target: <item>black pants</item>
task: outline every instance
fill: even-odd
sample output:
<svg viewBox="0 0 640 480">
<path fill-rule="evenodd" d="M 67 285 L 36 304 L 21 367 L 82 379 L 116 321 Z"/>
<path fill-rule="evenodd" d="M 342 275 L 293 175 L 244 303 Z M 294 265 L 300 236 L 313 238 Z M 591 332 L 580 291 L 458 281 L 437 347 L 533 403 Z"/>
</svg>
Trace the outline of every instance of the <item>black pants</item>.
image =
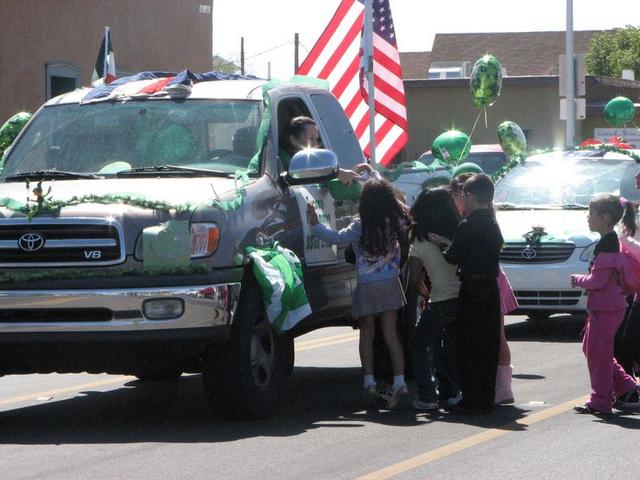
<svg viewBox="0 0 640 480">
<path fill-rule="evenodd" d="M 624 368 L 625 372 L 631 375 L 640 368 L 640 303 L 631 302 L 630 306 L 627 310 L 624 321 L 620 326 L 616 335 L 614 345 L 614 356 L 620 365 Z"/>
<path fill-rule="evenodd" d="M 467 408 L 492 409 L 494 405 L 496 376 L 499 356 L 500 336 L 500 303 L 499 292 L 496 279 L 488 278 L 481 279 L 462 279 L 455 330 L 457 363 L 463 398 L 461 406 Z"/>
<path fill-rule="evenodd" d="M 457 298 L 449 300 L 429 303 L 417 322 L 412 338 L 411 348 L 413 364 L 413 370 L 420 400 L 427 402 L 436 402 L 440 399 L 446 399 L 456 396 L 459 391 L 457 376 L 454 328 L 457 306 Z"/>
</svg>

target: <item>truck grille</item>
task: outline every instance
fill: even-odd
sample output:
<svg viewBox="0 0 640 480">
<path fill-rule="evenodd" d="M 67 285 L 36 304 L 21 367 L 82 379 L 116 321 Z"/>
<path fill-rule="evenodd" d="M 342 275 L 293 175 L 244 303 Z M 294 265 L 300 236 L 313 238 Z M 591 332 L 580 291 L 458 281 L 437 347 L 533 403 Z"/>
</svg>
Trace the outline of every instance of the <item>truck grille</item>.
<svg viewBox="0 0 640 480">
<path fill-rule="evenodd" d="M 577 305 L 583 292 L 581 291 L 523 291 L 514 291 L 520 307 L 535 306 L 572 306 Z"/>
<path fill-rule="evenodd" d="M 504 263 L 519 263 L 523 264 L 540 263 L 560 263 L 566 261 L 572 254 L 576 246 L 572 243 L 562 243 L 558 242 L 554 243 L 544 243 L 529 245 L 523 241 L 516 243 L 507 243 L 500 254 L 500 261 Z"/>
<path fill-rule="evenodd" d="M 103 266 L 121 263 L 125 260 L 124 241 L 121 225 L 113 220 L 81 218 L 77 219 L 35 219 L 31 222 L 25 219 L 3 219 L 0 223 L 0 267 L 16 267 L 21 268 L 71 266 Z"/>
</svg>

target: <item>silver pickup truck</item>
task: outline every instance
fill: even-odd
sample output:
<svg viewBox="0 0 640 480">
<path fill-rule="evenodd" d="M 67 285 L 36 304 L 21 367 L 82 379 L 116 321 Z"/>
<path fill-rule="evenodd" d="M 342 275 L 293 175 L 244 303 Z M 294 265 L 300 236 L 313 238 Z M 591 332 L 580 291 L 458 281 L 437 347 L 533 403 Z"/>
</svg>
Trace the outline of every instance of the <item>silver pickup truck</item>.
<svg viewBox="0 0 640 480">
<path fill-rule="evenodd" d="M 227 418 L 258 418 L 272 413 L 286 373 L 293 368 L 293 336 L 324 326 L 350 324 L 350 300 L 356 274 L 341 250 L 306 235 L 305 204 L 312 200 L 322 211 L 326 222 L 337 229 L 347 225 L 357 212 L 356 199 L 334 199 L 325 183 L 337 166 L 348 169 L 364 160 L 362 151 L 341 106 L 330 92 L 316 86 L 297 83 L 270 83 L 249 79 L 189 81 L 177 87 L 161 79 L 134 80 L 100 90 L 80 89 L 48 101 L 36 114 L 7 151 L 0 176 L 0 375 L 57 372 L 101 372 L 136 375 L 140 380 L 171 378 L 186 372 L 201 372 L 204 388 L 214 413 Z M 312 313 L 287 334 L 277 335 L 265 316 L 260 290 L 247 258 L 246 247 L 267 247 L 276 243 L 295 252 L 304 267 L 304 281 Z M 334 152 L 338 165 L 282 164 L 279 141 L 289 120 L 302 114 L 316 118 L 323 147 Z"/>
</svg>

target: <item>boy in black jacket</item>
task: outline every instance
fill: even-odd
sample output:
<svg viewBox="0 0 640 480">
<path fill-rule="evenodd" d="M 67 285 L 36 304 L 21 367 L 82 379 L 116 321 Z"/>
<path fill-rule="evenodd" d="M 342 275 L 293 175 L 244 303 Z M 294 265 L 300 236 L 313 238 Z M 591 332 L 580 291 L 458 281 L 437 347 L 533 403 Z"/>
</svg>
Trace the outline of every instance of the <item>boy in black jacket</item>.
<svg viewBox="0 0 640 480">
<path fill-rule="evenodd" d="M 461 280 L 461 284 L 455 328 L 457 361 L 463 399 L 454 409 L 460 413 L 485 414 L 493 411 L 500 338 L 500 301 L 497 279 L 499 268 L 499 254 L 503 244 L 503 238 L 494 216 L 493 205 L 494 185 L 486 174 L 475 174 L 464 183 L 463 196 L 466 218 L 460 222 L 452 240 L 436 237 L 431 240 L 447 248 L 442 252 L 447 262 L 458 265 L 457 273 Z"/>
</svg>

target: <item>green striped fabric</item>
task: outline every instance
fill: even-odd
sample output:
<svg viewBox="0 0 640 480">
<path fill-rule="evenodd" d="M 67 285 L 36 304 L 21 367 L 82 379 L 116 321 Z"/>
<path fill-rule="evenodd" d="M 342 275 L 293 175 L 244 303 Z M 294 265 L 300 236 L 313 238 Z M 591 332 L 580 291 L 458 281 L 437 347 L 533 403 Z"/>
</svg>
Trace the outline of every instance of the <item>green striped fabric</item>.
<svg viewBox="0 0 640 480">
<path fill-rule="evenodd" d="M 272 248 L 262 249 L 247 247 L 247 254 L 253 261 L 253 272 L 261 288 L 262 297 L 268 319 L 276 332 L 280 333 L 289 330 L 301 320 L 312 313 L 304 287 L 302 270 L 300 262 L 294 253 L 276 243 Z"/>
</svg>

